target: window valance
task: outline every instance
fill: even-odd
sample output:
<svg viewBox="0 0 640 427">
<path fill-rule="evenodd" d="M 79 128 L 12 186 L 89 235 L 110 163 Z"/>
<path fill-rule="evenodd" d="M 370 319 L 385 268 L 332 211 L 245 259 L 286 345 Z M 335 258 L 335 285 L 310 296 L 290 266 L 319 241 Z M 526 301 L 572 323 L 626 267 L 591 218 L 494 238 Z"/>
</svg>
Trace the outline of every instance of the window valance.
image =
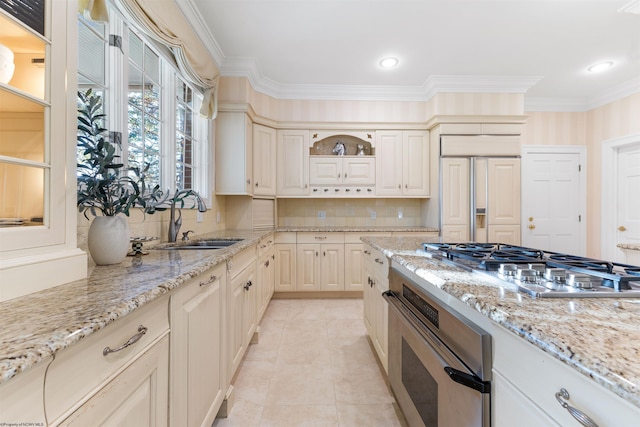
<svg viewBox="0 0 640 427">
<path fill-rule="evenodd" d="M 213 120 L 217 115 L 217 90 L 220 74 L 219 68 L 200 39 L 195 32 L 174 0 L 115 0 L 114 2 L 124 15 L 134 23 L 149 36 L 170 47 L 181 71 L 193 84 L 203 89 L 204 95 L 200 115 Z M 95 3 L 105 0 L 86 0 Z"/>
</svg>

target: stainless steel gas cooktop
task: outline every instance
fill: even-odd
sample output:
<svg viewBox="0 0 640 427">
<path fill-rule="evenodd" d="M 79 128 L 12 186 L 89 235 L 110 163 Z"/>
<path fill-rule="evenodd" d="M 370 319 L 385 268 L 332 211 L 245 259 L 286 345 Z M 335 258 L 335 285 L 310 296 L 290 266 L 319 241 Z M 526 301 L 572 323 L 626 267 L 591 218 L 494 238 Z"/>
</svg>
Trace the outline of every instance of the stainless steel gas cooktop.
<svg viewBox="0 0 640 427">
<path fill-rule="evenodd" d="M 519 290 L 539 298 L 578 297 L 640 297 L 640 267 L 530 248 L 496 243 L 424 243 L 423 247 L 428 256 L 446 261 L 456 265 L 479 271 L 513 284 L 517 286 Z"/>
</svg>

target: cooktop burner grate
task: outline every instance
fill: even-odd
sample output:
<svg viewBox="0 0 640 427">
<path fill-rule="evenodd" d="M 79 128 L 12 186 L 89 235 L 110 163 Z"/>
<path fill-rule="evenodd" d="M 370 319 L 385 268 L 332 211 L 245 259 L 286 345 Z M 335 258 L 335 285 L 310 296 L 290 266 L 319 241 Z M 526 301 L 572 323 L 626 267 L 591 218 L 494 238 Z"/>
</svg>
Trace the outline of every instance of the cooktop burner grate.
<svg viewBox="0 0 640 427">
<path fill-rule="evenodd" d="M 549 268 L 558 268 L 576 273 L 589 275 L 600 287 L 612 289 L 613 293 L 638 288 L 640 284 L 640 267 L 603 261 L 595 259 L 519 246 L 496 243 L 472 243 L 424 243 L 423 247 L 425 251 L 451 261 L 455 264 L 495 273 L 499 270 L 502 264 L 515 264 L 522 268 L 530 268 L 528 264 L 536 264 L 545 266 Z"/>
</svg>

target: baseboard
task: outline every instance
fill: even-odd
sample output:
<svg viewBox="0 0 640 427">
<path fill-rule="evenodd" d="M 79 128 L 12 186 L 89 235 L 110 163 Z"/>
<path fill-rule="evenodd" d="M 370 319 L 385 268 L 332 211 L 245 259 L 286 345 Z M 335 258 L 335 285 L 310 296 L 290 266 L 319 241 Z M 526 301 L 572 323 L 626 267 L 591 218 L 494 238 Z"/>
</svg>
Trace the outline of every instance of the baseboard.
<svg viewBox="0 0 640 427">
<path fill-rule="evenodd" d="M 355 299 L 353 298 L 362 299 L 363 297 L 363 291 L 342 291 L 308 292 L 304 292 L 274 292 L 272 299 Z"/>
</svg>

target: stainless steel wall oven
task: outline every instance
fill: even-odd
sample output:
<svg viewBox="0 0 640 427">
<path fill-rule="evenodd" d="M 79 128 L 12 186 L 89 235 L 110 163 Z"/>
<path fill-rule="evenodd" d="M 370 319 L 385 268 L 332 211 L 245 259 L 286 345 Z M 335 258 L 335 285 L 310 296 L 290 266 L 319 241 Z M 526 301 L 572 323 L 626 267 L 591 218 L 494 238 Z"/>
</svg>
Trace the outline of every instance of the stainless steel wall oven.
<svg viewBox="0 0 640 427">
<path fill-rule="evenodd" d="M 491 339 L 490 335 L 454 311 L 440 303 L 424 288 L 393 267 L 390 271 L 390 290 L 383 295 L 389 305 L 389 383 L 410 426 L 445 427 L 457 426 L 461 427 L 490 426 L 491 367 Z"/>
</svg>

